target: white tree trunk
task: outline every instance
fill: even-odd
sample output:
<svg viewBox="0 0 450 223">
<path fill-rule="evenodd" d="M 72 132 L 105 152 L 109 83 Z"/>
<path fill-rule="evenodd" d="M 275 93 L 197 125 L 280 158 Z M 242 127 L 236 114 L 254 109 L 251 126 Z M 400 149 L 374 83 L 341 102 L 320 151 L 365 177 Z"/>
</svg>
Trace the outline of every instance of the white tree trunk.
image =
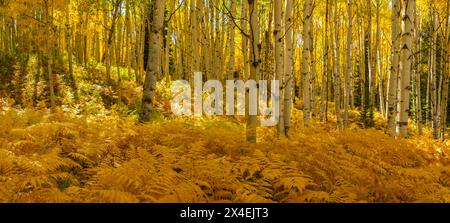
<svg viewBox="0 0 450 223">
<path fill-rule="evenodd" d="M 311 117 L 315 117 L 316 109 L 316 68 L 315 52 L 314 33 L 314 25 L 312 22 L 312 18 L 311 20 L 309 37 L 310 41 L 310 70 L 310 86 L 311 90 L 310 97 L 310 111 Z M 311 15 L 313 15 L 313 12 L 311 12 Z"/>
<path fill-rule="evenodd" d="M 243 33 L 241 36 L 242 55 L 243 63 L 242 79 L 248 79 L 249 75 L 248 48 L 248 39 Z M 248 15 L 247 11 L 248 9 L 248 1 L 246 0 L 242 0 L 241 16 L 242 16 L 240 23 L 241 23 L 241 27 L 242 31 L 247 32 L 248 23 L 246 19 L 247 19 Z"/>
<path fill-rule="evenodd" d="M 320 114 L 320 121 L 324 121 L 325 119 L 325 115 L 326 105 L 327 101 L 326 96 L 328 92 L 328 51 L 329 47 L 328 36 L 328 30 L 329 4 L 329 0 L 326 0 L 326 9 L 325 22 L 324 42 L 322 69 L 322 80 L 321 93 Z"/>
<path fill-rule="evenodd" d="M 303 125 L 306 126 L 309 124 L 310 118 L 311 101 L 310 96 L 310 74 L 309 59 L 311 44 L 311 27 L 312 5 L 311 0 L 305 0 L 304 5 L 303 31 L 302 37 L 303 37 L 302 63 L 301 70 L 303 86 Z"/>
<path fill-rule="evenodd" d="M 415 80 L 416 88 L 416 104 L 417 110 L 416 114 L 417 118 L 417 122 L 418 134 L 421 135 L 423 134 L 422 119 L 422 105 L 421 84 L 421 75 L 420 71 L 421 67 L 421 55 L 422 55 L 420 51 L 421 45 L 421 39 L 420 35 L 419 30 L 421 30 L 421 20 L 419 20 L 418 15 L 419 14 L 415 13 L 415 19 L 414 19 L 416 27 L 415 36 L 417 47 L 418 54 L 416 62 L 415 61 L 416 66 L 414 70 L 415 71 L 415 75 L 416 81 Z"/>
<path fill-rule="evenodd" d="M 274 1 L 274 18 L 275 22 L 274 35 L 274 42 L 275 50 L 274 48 L 275 68 L 275 79 L 279 80 L 280 83 L 284 83 L 283 81 L 284 77 L 283 54 L 283 38 L 284 34 L 282 30 L 282 1 Z M 284 101 L 280 99 L 280 116 L 278 124 L 278 135 L 284 135 L 285 131 L 284 126 L 284 112 L 281 110 L 285 108 L 283 105 Z"/>
<path fill-rule="evenodd" d="M 348 114 L 350 99 L 351 86 L 350 80 L 351 82 L 352 70 L 352 0 L 348 0 L 348 20 L 347 41 L 347 60 L 345 76 L 345 86 L 344 107 L 344 128 L 348 128 L 349 121 L 348 118 Z"/>
<path fill-rule="evenodd" d="M 232 20 L 233 18 L 229 18 L 229 43 L 230 56 L 228 66 L 228 80 L 233 80 L 235 71 L 234 69 L 235 63 L 235 33 L 234 24 Z M 235 0 L 231 0 L 231 7 L 230 12 L 233 16 L 236 10 L 236 5 Z"/>
<path fill-rule="evenodd" d="M 49 82 L 50 100 L 51 108 L 53 109 L 56 107 L 55 96 L 54 88 L 55 82 L 54 74 L 52 69 L 53 67 L 53 51 L 52 42 L 53 34 L 52 27 L 53 23 L 52 18 L 50 14 L 50 1 L 46 0 L 44 2 L 45 8 L 46 30 L 47 38 L 46 36 L 47 64 L 47 70 Z"/>
<path fill-rule="evenodd" d="M 400 137 L 404 138 L 408 137 L 408 126 L 409 114 L 410 110 L 409 105 L 410 92 L 411 88 L 410 81 L 411 76 L 412 52 L 413 33 L 414 29 L 413 22 L 413 14 L 415 6 L 415 0 L 405 0 L 404 5 L 404 10 L 402 18 L 402 40 L 401 53 L 400 57 L 401 61 L 400 65 L 401 75 L 402 76 L 399 89 L 400 89 L 399 113 L 400 113 L 398 125 L 399 125 L 399 133 Z"/>
<path fill-rule="evenodd" d="M 376 5 L 377 8 L 376 13 L 376 63 L 377 67 L 378 85 L 379 98 L 380 102 L 379 106 L 380 112 L 384 118 L 385 116 L 386 109 L 385 111 L 385 100 L 383 84 L 382 62 L 381 47 L 381 25 L 380 16 L 381 4 L 380 0 L 377 0 Z"/>
<path fill-rule="evenodd" d="M 430 5 L 431 9 L 432 25 L 432 39 L 430 51 L 430 68 L 429 73 L 430 71 L 431 89 L 431 100 L 432 122 L 433 136 L 436 140 L 438 137 L 439 122 L 438 103 L 438 91 L 437 93 L 438 88 L 436 67 L 437 49 L 438 23 L 438 17 L 436 9 L 435 1 L 433 1 L 433 5 Z"/>
<path fill-rule="evenodd" d="M 285 133 L 286 137 L 289 137 L 289 130 L 291 126 L 291 120 L 292 98 L 292 91 L 294 78 L 293 73 L 293 30 L 292 26 L 293 22 L 292 20 L 293 10 L 293 0 L 286 0 L 285 28 L 285 53 L 284 57 L 285 61 L 284 63 L 285 81 L 286 88 L 284 94 L 284 111 Z"/>
<path fill-rule="evenodd" d="M 397 107 L 398 95 L 397 97 L 398 90 L 399 62 L 399 55 L 400 45 L 399 41 L 401 36 L 400 21 L 401 10 L 399 0 L 393 0 L 392 3 L 393 4 L 392 11 L 392 26 L 391 35 L 392 41 L 391 62 L 390 75 L 389 80 L 388 103 L 387 110 L 388 126 L 391 136 L 395 136 L 396 128 Z"/>
<path fill-rule="evenodd" d="M 250 45 L 250 75 L 249 79 L 258 81 L 260 65 L 261 61 L 260 56 L 259 44 L 260 40 L 260 28 L 258 18 L 258 0 L 248 0 L 249 11 L 251 36 Z M 256 143 L 256 132 L 257 116 L 248 114 L 249 97 L 247 96 L 246 110 L 247 116 L 246 129 L 247 141 L 249 142 Z"/>
<path fill-rule="evenodd" d="M 335 29 L 334 36 L 335 34 L 334 51 L 334 76 L 335 104 L 336 120 L 338 129 L 341 129 L 341 124 L 342 126 L 341 119 L 341 98 L 340 67 L 340 44 L 339 29 L 338 4 L 338 0 L 334 0 L 334 23 Z"/>
<path fill-rule="evenodd" d="M 142 106 L 142 115 L 141 119 L 144 121 L 149 121 L 154 110 L 154 99 L 156 87 L 156 81 L 157 73 L 159 70 L 161 62 L 161 41 L 163 29 L 164 14 L 165 8 L 164 0 L 155 0 L 154 11 L 152 23 L 152 29 L 150 33 L 149 52 L 149 61 L 152 61 L 148 66 L 148 70 L 145 78 L 143 91 Z"/>
</svg>

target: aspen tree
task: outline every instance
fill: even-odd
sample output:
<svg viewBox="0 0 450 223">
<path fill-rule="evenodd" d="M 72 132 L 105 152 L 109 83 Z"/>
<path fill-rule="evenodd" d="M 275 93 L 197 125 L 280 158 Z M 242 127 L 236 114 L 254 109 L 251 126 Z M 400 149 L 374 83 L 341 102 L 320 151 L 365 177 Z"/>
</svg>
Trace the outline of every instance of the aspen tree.
<svg viewBox="0 0 450 223">
<path fill-rule="evenodd" d="M 214 71 L 212 71 L 213 67 L 211 65 L 211 45 L 210 38 L 211 40 L 210 34 L 208 31 L 208 23 L 207 25 L 208 19 L 208 11 L 204 11 L 208 8 L 204 8 L 204 4 L 203 0 L 199 0 L 197 1 L 198 7 L 198 11 L 199 23 L 201 27 L 202 32 L 201 33 L 202 56 L 204 59 L 204 65 L 206 76 L 209 79 Z"/>
<path fill-rule="evenodd" d="M 149 121 L 154 110 L 154 100 L 156 84 L 156 76 L 160 66 L 161 62 L 161 57 L 160 53 L 161 47 L 161 40 L 163 28 L 164 15 L 164 11 L 165 7 L 164 0 L 154 0 L 153 4 L 154 3 L 152 23 L 150 35 L 149 50 L 149 60 L 153 62 L 149 64 L 147 72 L 145 79 L 143 91 L 142 106 L 142 113 L 141 120 L 145 121 Z"/>
<path fill-rule="evenodd" d="M 348 128 L 349 121 L 348 118 L 348 114 L 350 99 L 350 93 L 351 89 L 350 82 L 352 74 L 352 4 L 353 6 L 352 0 L 348 0 L 348 19 L 347 40 L 347 48 L 346 57 L 347 61 L 345 75 L 345 86 L 344 107 L 344 128 Z"/>
<path fill-rule="evenodd" d="M 399 0 L 392 0 L 392 9 L 391 22 L 392 20 L 391 29 L 391 39 L 392 43 L 391 58 L 391 62 L 389 82 L 388 101 L 387 112 L 388 126 L 391 136 L 395 136 L 396 128 L 397 106 L 398 90 L 399 62 L 399 55 L 400 45 L 399 41 L 401 36 L 400 21 L 401 9 Z"/>
<path fill-rule="evenodd" d="M 75 97 L 77 97 L 77 88 L 75 80 L 73 74 L 73 61 L 72 48 L 72 44 L 71 37 L 72 39 L 71 33 L 72 33 L 70 25 L 70 0 L 65 0 L 65 35 L 66 47 L 68 58 L 68 66 L 69 70 L 68 71 L 68 75 L 70 82 L 72 88 L 75 93 Z"/>
<path fill-rule="evenodd" d="M 53 70 L 53 46 L 52 42 L 53 34 L 52 28 L 53 22 L 50 13 L 50 4 L 49 0 L 44 0 L 45 13 L 46 25 L 46 32 L 47 36 L 46 40 L 47 62 L 47 70 L 49 83 L 50 99 L 51 108 L 54 109 L 56 106 L 56 101 L 55 103 L 56 98 L 54 90 L 55 90 L 55 80 Z"/>
<path fill-rule="evenodd" d="M 275 79 L 276 79 L 283 83 L 284 74 L 282 46 L 283 35 L 282 30 L 282 1 L 274 1 L 274 18 L 275 22 L 274 35 L 274 42 L 275 50 L 274 48 L 275 68 Z M 284 113 L 280 109 L 280 118 L 278 124 L 278 135 L 283 135 L 285 130 L 284 127 L 284 118 L 283 120 Z M 284 100 L 279 100 L 280 108 L 284 108 L 283 105 Z"/>
<path fill-rule="evenodd" d="M 311 22 L 311 28 L 309 33 L 310 45 L 310 91 L 311 89 L 310 98 L 310 111 L 311 117 L 315 117 L 316 113 L 316 67 L 315 50 L 314 29 L 314 24 L 315 23 Z M 312 11 L 311 16 L 313 13 Z M 313 21 L 312 18 L 311 21 Z"/>
<path fill-rule="evenodd" d="M 211 24 L 213 27 L 215 32 L 214 37 L 214 49 L 213 47 L 214 53 L 214 62 L 213 60 L 214 68 L 214 74 L 216 79 L 218 79 L 222 80 L 223 78 L 223 65 L 222 67 L 223 60 L 222 62 L 223 54 L 222 43 L 223 39 L 222 39 L 220 23 L 221 17 L 221 13 L 219 9 L 221 0 L 214 0 L 210 2 L 213 2 L 214 7 L 210 10 L 215 11 L 213 19 L 214 20 L 214 25 Z"/>
<path fill-rule="evenodd" d="M 115 49 L 115 60 L 117 76 L 117 79 L 120 84 L 121 81 L 121 75 L 120 71 L 121 61 L 120 56 L 121 58 L 121 41 L 122 39 L 119 31 L 117 33 L 113 39 L 114 39 L 113 46 Z M 117 30 L 121 31 L 122 25 L 120 18 L 117 18 Z M 121 6 L 120 6 L 116 9 L 120 11 L 121 10 Z M 120 13 L 118 13 L 118 17 L 120 17 Z M 120 101 L 120 97 L 119 95 L 119 99 Z M 86 58 L 88 57 L 83 57 Z"/>
<path fill-rule="evenodd" d="M 414 18 L 416 30 L 415 28 L 415 39 L 417 47 L 417 58 L 415 64 L 415 70 L 414 68 L 415 75 L 416 81 L 415 79 L 416 89 L 416 119 L 418 131 L 418 134 L 421 135 L 423 134 L 422 119 L 422 103 L 421 82 L 421 74 L 420 70 L 421 66 L 421 57 L 422 53 L 420 52 L 421 44 L 421 37 L 419 31 L 420 29 L 421 31 L 421 20 L 417 17 L 419 17 L 417 13 L 417 12 L 414 13 L 415 19 Z"/>
<path fill-rule="evenodd" d="M 248 5 L 250 21 L 250 32 L 251 30 L 250 38 L 251 36 L 250 43 L 250 75 L 249 79 L 258 81 L 260 64 L 261 61 L 260 56 L 260 30 L 258 18 L 258 0 L 248 0 Z M 251 142 L 256 143 L 256 132 L 257 116 L 248 114 L 249 109 L 247 108 L 246 110 L 247 115 L 246 128 L 247 141 Z M 248 108 L 249 100 L 247 95 L 247 100 L 246 106 Z"/>
<path fill-rule="evenodd" d="M 200 70 L 200 65 L 199 67 L 200 59 L 199 57 L 198 34 L 199 33 L 198 28 L 197 9 L 196 7 L 195 0 L 190 0 L 190 23 L 191 27 L 190 28 L 191 38 L 191 42 L 190 46 L 192 59 L 192 69 L 190 74 L 188 75 L 192 75 L 193 72 L 199 72 Z"/>
<path fill-rule="evenodd" d="M 285 136 L 289 138 L 289 132 L 291 125 L 292 96 L 293 80 L 294 80 L 293 73 L 293 26 L 292 16 L 293 12 L 293 0 L 286 0 L 285 28 L 285 53 L 284 57 L 285 61 L 284 60 L 285 83 L 286 87 L 284 93 L 284 120 Z"/>
<path fill-rule="evenodd" d="M 242 33 L 241 38 L 241 44 L 243 61 L 243 65 L 242 78 L 246 80 L 249 76 L 249 71 L 250 67 L 249 66 L 248 45 L 248 40 L 247 35 L 246 37 L 244 33 Z M 241 24 L 241 28 L 243 32 L 247 32 L 248 22 L 247 17 L 248 19 L 248 0 L 242 0 L 241 11 L 241 18 L 240 22 Z"/>
<path fill-rule="evenodd" d="M 431 108 L 431 116 L 432 120 L 433 138 L 438 139 L 439 122 L 438 103 L 438 85 L 437 81 L 438 79 L 436 70 L 437 66 L 436 64 L 437 54 L 437 49 L 438 27 L 438 17 L 436 9 L 436 4 L 435 0 L 433 0 L 433 4 L 430 4 L 430 9 L 432 25 L 431 40 L 432 38 L 430 49 L 430 64 L 429 71 L 430 81 L 431 87 L 430 85 L 430 90 L 431 98 L 430 96 Z"/>
<path fill-rule="evenodd" d="M 379 104 L 379 110 L 383 117 L 385 117 L 385 102 L 383 82 L 382 64 L 383 60 L 382 61 L 381 48 L 381 25 L 380 16 L 381 4 L 380 0 L 376 0 L 376 40 L 375 38 L 376 44 L 375 42 L 376 66 L 377 66 L 376 71 L 378 79 Z"/>
<path fill-rule="evenodd" d="M 274 18 L 274 2 L 270 0 L 270 6 L 266 30 L 264 34 L 263 42 L 261 46 L 261 55 L 262 59 L 261 68 L 261 78 L 264 80 L 268 80 L 276 78 L 275 63 L 275 58 L 276 56 L 274 52 L 275 41 L 272 37 L 274 32 L 273 22 Z"/>
<path fill-rule="evenodd" d="M 399 121 L 398 123 L 399 135 L 402 139 L 408 137 L 408 133 L 409 107 L 409 102 L 411 85 L 410 85 L 412 57 L 412 49 L 413 33 L 414 29 L 413 24 L 413 14 L 415 6 L 415 0 L 405 0 L 403 13 L 402 20 L 402 41 L 400 59 L 401 82 L 399 84 L 400 93 L 399 110 Z"/>
<path fill-rule="evenodd" d="M 362 52 L 361 53 L 362 58 L 361 59 L 363 65 L 361 67 L 361 74 L 363 75 L 363 79 L 362 96 L 363 94 L 361 118 L 363 122 L 364 127 L 372 127 L 372 119 L 373 107 L 371 102 L 372 96 L 372 90 L 371 85 L 372 87 L 371 64 L 370 48 L 371 40 L 370 42 L 371 36 L 371 30 L 370 32 L 371 27 L 370 22 L 372 16 L 368 16 L 367 20 L 370 20 L 366 22 L 369 24 L 367 28 L 362 28 L 361 47 Z M 369 7 L 369 15 L 371 10 Z M 369 3 L 370 6 L 370 2 Z"/>
<path fill-rule="evenodd" d="M 450 66 L 449 62 L 450 62 L 449 56 L 450 58 L 450 33 L 449 20 L 449 16 L 445 17 L 445 24 L 443 44 L 443 50 L 444 52 L 442 56 L 444 60 L 443 62 L 444 66 L 442 71 L 443 79 L 444 79 L 443 84 L 443 88 L 441 102 L 440 101 L 441 107 L 440 113 L 441 119 L 441 125 L 440 140 L 444 142 L 446 135 L 445 137 L 447 126 L 447 119 L 448 107 L 447 109 L 448 102 L 449 86 Z M 446 15 L 448 15 L 450 15 L 450 1 L 447 0 L 446 7 Z"/>
<path fill-rule="evenodd" d="M 336 120 L 338 129 L 342 128 L 341 117 L 341 95 L 340 90 L 341 86 L 340 79 L 340 44 L 339 27 L 338 0 L 334 0 L 334 31 L 335 29 L 334 36 L 334 70 L 334 89 L 335 93 L 334 96 L 335 100 Z"/>
<path fill-rule="evenodd" d="M 325 31 L 323 36 L 324 46 L 323 52 L 322 71 L 322 76 L 321 93 L 320 114 L 320 121 L 324 121 L 325 119 L 325 112 L 327 100 L 326 96 L 328 92 L 328 53 L 329 47 L 328 36 L 328 32 L 329 24 L 328 26 L 329 18 L 329 0 L 326 0 L 326 4 L 325 25 Z"/>
<path fill-rule="evenodd" d="M 132 71 L 131 70 L 132 62 L 132 57 L 131 52 L 133 51 L 132 49 L 134 45 L 134 44 L 130 43 L 132 42 L 131 26 L 130 5 L 130 0 L 126 0 L 125 3 L 125 22 L 126 44 L 125 42 L 126 48 L 126 59 L 127 75 L 129 79 L 131 79 L 131 75 Z M 168 56 L 168 52 L 166 56 L 167 58 Z"/>
<path fill-rule="evenodd" d="M 228 27 L 229 25 L 229 50 L 230 56 L 228 66 L 228 80 L 230 80 L 234 79 L 234 75 L 235 71 L 234 72 L 235 60 L 235 29 L 233 21 L 231 21 L 235 18 L 229 18 Z M 231 0 L 231 4 L 230 13 L 232 15 L 235 13 L 236 9 L 236 0 Z"/>
<path fill-rule="evenodd" d="M 368 122 L 369 126 L 372 126 L 372 121 L 374 109 L 375 108 L 376 90 L 375 82 L 376 78 L 376 68 L 375 70 L 376 64 L 376 58 L 374 55 L 375 51 L 373 49 L 372 42 L 373 44 L 372 37 L 372 26 L 373 28 L 372 19 L 373 12 L 372 7 L 372 0 L 367 0 L 366 4 L 367 10 L 367 21 L 368 27 L 367 25 L 366 35 L 368 55 L 368 61 L 367 59 L 368 66 L 368 70 L 365 72 L 368 72 L 369 78 L 369 99 L 368 101 L 369 105 L 369 109 L 368 111 L 369 113 L 366 121 Z"/>
<path fill-rule="evenodd" d="M 303 33 L 302 35 L 303 39 L 302 62 L 301 71 L 303 86 L 303 125 L 307 126 L 309 124 L 310 118 L 311 101 L 310 96 L 311 91 L 310 88 L 310 72 L 309 61 L 311 42 L 310 36 L 312 9 L 312 5 L 311 0 L 305 0 L 304 5 Z"/>
</svg>

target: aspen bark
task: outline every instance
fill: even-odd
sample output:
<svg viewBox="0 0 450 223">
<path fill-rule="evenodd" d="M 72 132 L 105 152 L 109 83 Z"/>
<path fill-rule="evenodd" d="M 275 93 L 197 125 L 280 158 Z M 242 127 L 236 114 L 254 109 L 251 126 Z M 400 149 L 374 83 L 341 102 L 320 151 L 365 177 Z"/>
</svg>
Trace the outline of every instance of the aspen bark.
<svg viewBox="0 0 450 223">
<path fill-rule="evenodd" d="M 125 7 L 126 12 L 125 13 L 125 23 L 126 31 L 125 29 L 126 35 L 126 57 L 127 75 L 129 79 L 131 79 L 132 73 L 132 68 L 131 70 L 132 64 L 132 54 L 133 48 L 135 44 L 132 44 L 131 22 L 130 9 L 130 0 L 126 0 Z"/>
<path fill-rule="evenodd" d="M 274 34 L 274 38 L 275 44 L 274 42 L 275 50 L 274 48 L 275 68 L 275 79 L 279 80 L 280 83 L 284 83 L 283 81 L 284 77 L 283 56 L 282 49 L 283 42 L 282 23 L 282 1 L 274 1 L 274 17 L 275 23 Z M 285 131 L 284 126 L 284 118 L 283 120 L 284 113 L 281 109 L 285 108 L 283 105 L 284 101 L 280 99 L 280 118 L 278 124 L 278 135 L 284 135 Z M 285 84 L 281 84 L 282 87 Z"/>
<path fill-rule="evenodd" d="M 251 36 L 250 45 L 250 75 L 249 79 L 258 81 L 259 71 L 261 59 L 260 58 L 259 41 L 260 43 L 260 28 L 258 18 L 258 0 L 248 0 L 249 11 Z M 256 132 L 257 116 L 248 114 L 249 109 L 247 108 L 246 110 L 247 115 L 246 128 L 247 141 L 251 142 L 256 143 Z M 245 100 L 247 101 L 246 106 L 248 107 L 249 103 L 248 104 L 249 100 Z M 246 98 L 249 99 L 248 95 Z"/>
<path fill-rule="evenodd" d="M 47 70 L 49 83 L 50 101 L 51 108 L 53 109 L 56 107 L 55 98 L 54 86 L 55 78 L 54 80 L 53 65 L 53 50 L 52 43 L 53 33 L 52 28 L 53 22 L 51 18 L 50 11 L 50 3 L 48 0 L 44 0 L 45 9 L 46 29 L 47 38 L 46 39 L 47 61 Z"/>
<path fill-rule="evenodd" d="M 442 71 L 443 79 L 444 79 L 442 96 L 441 101 L 441 109 L 440 113 L 441 119 L 441 123 L 440 140 L 444 142 L 446 138 L 447 122 L 447 114 L 448 110 L 447 110 L 449 90 L 450 63 L 449 59 L 450 53 L 449 55 L 450 49 L 450 36 L 449 17 L 447 16 L 445 20 L 445 26 L 443 44 L 443 50 L 444 52 L 442 56 L 444 61 L 443 62 L 444 67 Z M 450 16 L 450 1 L 447 1 L 446 8 L 446 14 Z"/>
<path fill-rule="evenodd" d="M 412 57 L 412 49 L 413 33 L 414 29 L 413 24 L 413 13 L 415 6 L 415 0 L 406 0 L 404 3 L 404 10 L 402 18 L 402 42 L 400 60 L 401 81 L 399 84 L 400 93 L 399 110 L 399 135 L 402 138 L 407 138 L 408 134 L 409 106 L 409 102 L 411 86 L 410 85 Z"/>
<path fill-rule="evenodd" d="M 202 0 L 198 0 L 197 2 L 198 14 L 198 22 L 202 31 L 201 34 L 201 47 L 202 57 L 204 58 L 204 62 L 205 76 L 209 79 L 212 73 L 213 73 L 211 64 L 210 35 L 209 31 L 208 33 L 207 16 L 208 12 L 205 12 L 204 2 Z"/>
<path fill-rule="evenodd" d="M 192 41 L 190 47 L 191 45 L 192 66 L 193 72 L 200 72 L 200 68 L 199 63 L 200 63 L 198 41 L 199 43 L 198 34 L 198 30 L 197 11 L 195 1 L 196 0 L 190 0 L 190 21 L 191 27 L 190 25 L 191 41 Z M 188 74 L 192 76 L 193 73 Z"/>
<path fill-rule="evenodd" d="M 347 60 L 345 76 L 345 86 L 344 107 L 344 128 L 348 128 L 349 121 L 348 118 L 348 114 L 350 99 L 350 94 L 351 88 L 350 84 L 352 73 L 352 3 L 353 5 L 352 0 L 348 0 L 348 19 L 347 40 L 347 50 L 346 54 Z"/>
<path fill-rule="evenodd" d="M 213 47 L 214 53 L 214 62 L 213 60 L 215 78 L 221 80 L 223 79 L 223 71 L 224 67 L 222 65 L 223 61 L 222 60 L 223 56 L 222 52 L 222 43 L 223 39 L 222 38 L 220 26 L 217 24 L 220 24 L 221 17 L 221 13 L 218 9 L 220 6 L 220 0 L 213 0 L 215 1 L 210 1 L 214 4 L 214 9 L 210 9 L 213 11 L 216 10 L 213 17 L 215 26 L 211 24 L 214 28 L 215 34 L 213 34 L 214 36 L 214 49 Z M 255 12 L 258 12 L 257 8 Z"/>
<path fill-rule="evenodd" d="M 338 129 L 342 128 L 341 117 L 341 92 L 340 87 L 341 89 L 340 76 L 340 43 L 339 28 L 338 7 L 338 0 L 334 0 L 334 25 L 335 29 L 334 36 L 335 34 L 334 45 L 334 87 L 335 95 L 334 93 L 335 102 L 335 106 L 336 120 Z"/>
<path fill-rule="evenodd" d="M 249 69 L 248 48 L 248 39 L 243 33 L 241 36 L 241 46 L 242 50 L 243 64 L 242 79 L 246 80 L 249 76 Z M 241 24 L 241 28 L 243 32 L 247 32 L 248 23 L 246 19 L 248 16 L 248 1 L 246 0 L 242 0 L 241 13 L 241 17 L 242 17 L 240 22 Z"/>
<path fill-rule="evenodd" d="M 375 42 L 376 50 L 376 59 L 378 83 L 379 101 L 379 110 L 383 117 L 385 117 L 385 103 L 383 78 L 382 67 L 382 62 L 381 48 L 380 50 L 381 44 L 381 29 L 380 12 L 381 4 L 380 0 L 376 0 L 376 44 Z"/>
<path fill-rule="evenodd" d="M 154 100 L 156 84 L 156 77 L 160 67 L 161 61 L 161 57 L 160 53 L 161 47 L 161 40 L 163 28 L 165 1 L 163 0 L 154 0 L 154 10 L 152 22 L 152 29 L 150 33 L 149 52 L 149 60 L 152 61 L 149 65 L 144 84 L 143 92 L 142 105 L 142 115 L 141 120 L 145 121 L 149 121 L 154 110 Z"/>
<path fill-rule="evenodd" d="M 415 19 L 414 19 L 416 26 L 415 37 L 417 44 L 417 48 L 418 54 L 416 62 L 416 66 L 414 70 L 415 74 L 416 82 L 415 80 L 416 88 L 416 106 L 417 111 L 416 115 L 417 121 L 418 134 L 421 135 L 423 134 L 422 119 L 422 104 L 421 83 L 421 75 L 420 71 L 421 65 L 421 55 L 422 55 L 420 51 L 421 45 L 421 38 L 419 32 L 420 29 L 421 31 L 421 22 L 418 17 L 418 13 L 415 13 Z"/>
<path fill-rule="evenodd" d="M 303 31 L 303 39 L 302 58 L 302 62 L 301 71 L 303 86 L 303 125 L 306 126 L 309 124 L 310 118 L 311 99 L 310 98 L 310 74 L 309 59 L 311 43 L 310 36 L 311 38 L 310 30 L 311 26 L 312 6 L 311 0 L 305 0 L 304 5 Z"/>
<path fill-rule="evenodd" d="M 230 56 L 228 66 L 228 80 L 233 80 L 235 71 L 234 69 L 235 63 L 235 29 L 234 24 L 232 20 L 233 18 L 229 18 L 229 44 Z M 233 16 L 236 10 L 236 0 L 231 0 L 231 7 L 230 12 Z"/>
<path fill-rule="evenodd" d="M 328 36 L 328 32 L 329 24 L 328 26 L 329 8 L 329 0 L 326 0 L 326 5 L 325 26 L 325 31 L 323 36 L 324 46 L 323 52 L 322 71 L 322 80 L 321 93 L 320 114 L 320 121 L 324 121 L 325 119 L 325 113 L 327 100 L 326 96 L 328 92 L 328 53 L 329 47 Z"/>
<path fill-rule="evenodd" d="M 284 60 L 285 83 L 286 87 L 284 93 L 284 118 L 285 136 L 289 138 L 289 132 L 291 125 L 291 121 L 292 97 L 292 91 L 294 78 L 293 73 L 293 29 L 292 24 L 293 4 L 293 0 L 286 0 L 285 28 L 285 53 L 284 57 L 285 61 Z"/>
<path fill-rule="evenodd" d="M 437 48 L 438 26 L 438 17 L 436 9 L 435 0 L 433 0 L 433 4 L 430 5 L 431 9 L 432 27 L 432 33 L 431 31 L 432 38 L 430 50 L 430 69 L 429 67 L 431 86 L 430 90 L 431 98 L 430 96 L 431 108 L 432 125 L 433 133 L 433 138 L 438 139 L 439 122 L 438 103 L 438 85 L 437 81 L 438 79 L 436 70 L 437 66 L 436 64 L 437 54 Z"/>
<path fill-rule="evenodd" d="M 310 111 L 311 117 L 315 117 L 316 113 L 316 67 L 315 52 L 314 31 L 314 25 L 311 21 L 310 28 L 309 36 L 310 42 L 310 91 L 311 89 L 310 98 Z M 312 16 L 313 12 L 311 12 Z"/>
<path fill-rule="evenodd" d="M 65 0 L 65 36 L 66 46 L 68 58 L 68 67 L 69 65 L 68 75 L 72 89 L 73 89 L 75 97 L 77 98 L 77 88 L 75 80 L 73 74 L 73 61 L 72 48 L 72 44 L 71 37 L 72 39 L 71 33 L 72 33 L 70 25 L 70 0 Z"/>
<path fill-rule="evenodd" d="M 398 93 L 398 87 L 399 65 L 399 55 L 400 45 L 399 41 L 401 36 L 400 23 L 400 19 L 401 11 L 400 4 L 399 0 L 393 0 L 392 3 L 393 4 L 391 22 L 392 20 L 391 31 L 392 44 L 391 57 L 391 62 L 389 82 L 388 101 L 387 115 L 388 119 L 388 128 L 391 136 L 395 136 L 396 130 L 396 125 Z"/>
</svg>

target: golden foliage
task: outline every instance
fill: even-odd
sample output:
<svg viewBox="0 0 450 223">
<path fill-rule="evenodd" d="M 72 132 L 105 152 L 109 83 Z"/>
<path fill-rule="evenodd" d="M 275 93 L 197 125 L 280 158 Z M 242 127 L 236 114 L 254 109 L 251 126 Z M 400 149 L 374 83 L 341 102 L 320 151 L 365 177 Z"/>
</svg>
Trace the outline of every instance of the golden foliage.
<svg viewBox="0 0 450 223">
<path fill-rule="evenodd" d="M 70 117 L 62 112 L 50 113 L 45 111 L 2 109 L 0 117 L 0 202 L 229 202 L 450 202 L 450 177 L 448 153 L 448 145 L 425 139 L 394 140 L 377 130 L 361 130 L 356 127 L 340 132 L 325 124 L 314 123 L 315 128 L 300 128 L 297 120 L 290 139 L 275 139 L 273 129 L 260 128 L 258 144 L 254 145 L 245 142 L 242 126 L 222 119 L 200 119 L 166 120 L 143 125 L 136 125 L 133 120 L 110 115 Z"/>
</svg>

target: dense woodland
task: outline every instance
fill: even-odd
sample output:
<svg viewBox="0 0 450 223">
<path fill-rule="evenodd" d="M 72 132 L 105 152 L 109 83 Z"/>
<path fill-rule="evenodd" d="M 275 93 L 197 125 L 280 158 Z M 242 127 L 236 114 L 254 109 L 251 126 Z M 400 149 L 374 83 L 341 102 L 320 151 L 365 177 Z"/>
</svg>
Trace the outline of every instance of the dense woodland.
<svg viewBox="0 0 450 223">
<path fill-rule="evenodd" d="M 102 0 L 0 0 L 0 202 L 450 202 L 450 144 L 448 140 L 450 57 L 450 0 Z M 259 116 L 250 115 L 247 106 L 245 116 L 177 117 L 171 113 L 171 83 L 175 80 L 193 81 L 194 72 L 202 72 L 205 80 L 279 80 L 281 95 L 279 124 L 275 127 L 259 127 Z"/>
</svg>

